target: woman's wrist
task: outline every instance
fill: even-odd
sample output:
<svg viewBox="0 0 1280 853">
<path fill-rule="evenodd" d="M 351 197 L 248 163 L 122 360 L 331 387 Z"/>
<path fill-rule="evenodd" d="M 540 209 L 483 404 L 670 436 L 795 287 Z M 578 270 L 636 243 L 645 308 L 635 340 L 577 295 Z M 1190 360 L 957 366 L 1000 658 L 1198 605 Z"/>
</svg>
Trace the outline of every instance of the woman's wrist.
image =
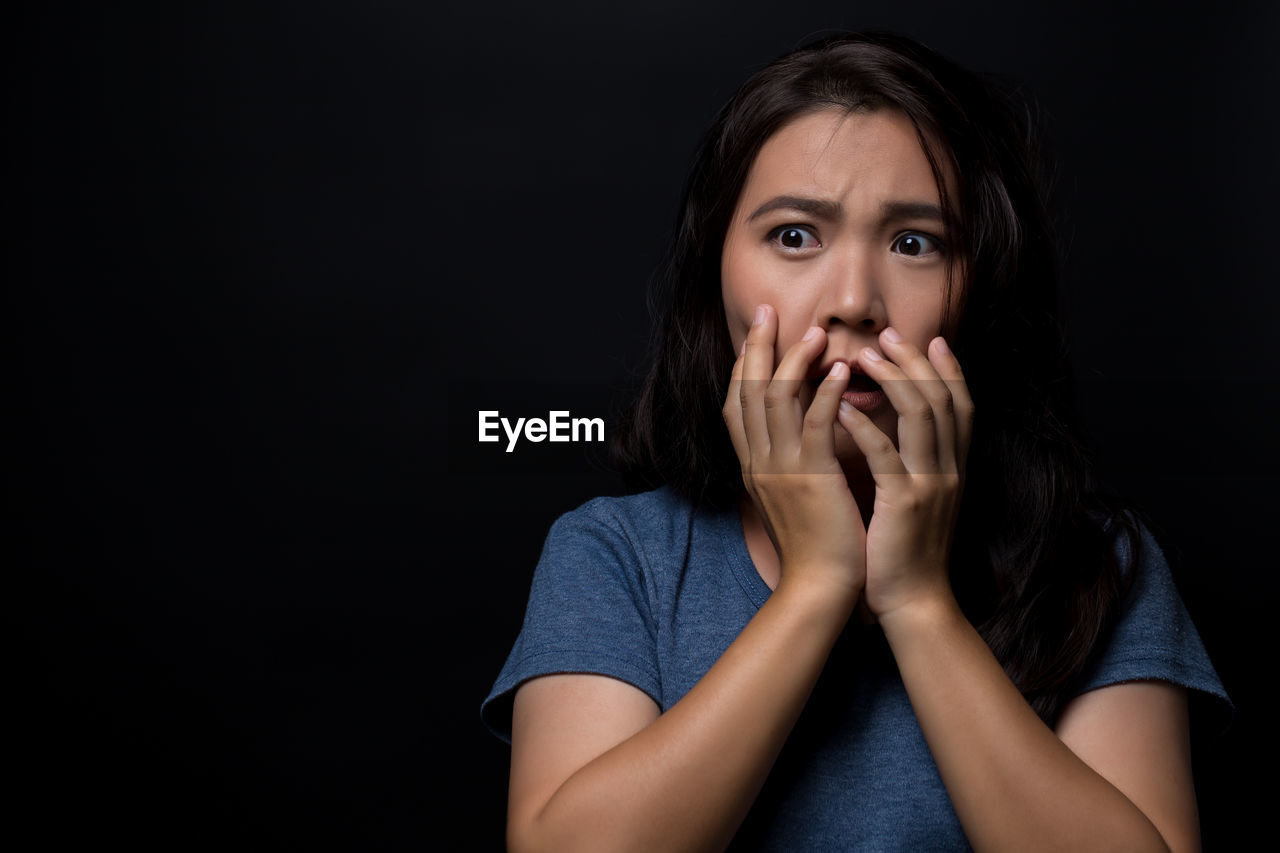
<svg viewBox="0 0 1280 853">
<path fill-rule="evenodd" d="M 947 587 L 915 597 L 876 614 L 877 619 L 891 645 L 897 639 L 934 633 L 940 629 L 968 623 L 951 589 Z"/>
<path fill-rule="evenodd" d="M 814 566 L 784 566 L 781 578 L 772 596 L 784 601 L 790 606 L 811 611 L 815 618 L 829 617 L 843 626 L 853 612 L 861 597 L 861 586 L 842 577 L 836 568 L 821 570 Z"/>
</svg>

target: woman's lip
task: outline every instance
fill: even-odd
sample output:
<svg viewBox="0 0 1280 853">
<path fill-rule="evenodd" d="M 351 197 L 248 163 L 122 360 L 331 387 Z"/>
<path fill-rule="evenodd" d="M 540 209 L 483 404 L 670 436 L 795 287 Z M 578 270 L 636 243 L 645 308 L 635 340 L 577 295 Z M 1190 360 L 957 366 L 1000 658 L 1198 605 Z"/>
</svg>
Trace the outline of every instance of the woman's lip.
<svg viewBox="0 0 1280 853">
<path fill-rule="evenodd" d="M 879 408 L 887 402 L 887 396 L 882 388 L 859 370 L 850 377 L 849 385 L 840 397 L 846 401 L 864 413 L 869 413 Z M 822 382 L 822 377 L 811 380 L 812 386 L 815 392 Z"/>
<path fill-rule="evenodd" d="M 869 413 L 877 409 L 886 402 L 887 397 L 883 389 L 878 388 L 872 391 L 848 389 L 843 393 L 841 399 L 848 402 L 860 411 Z"/>
</svg>

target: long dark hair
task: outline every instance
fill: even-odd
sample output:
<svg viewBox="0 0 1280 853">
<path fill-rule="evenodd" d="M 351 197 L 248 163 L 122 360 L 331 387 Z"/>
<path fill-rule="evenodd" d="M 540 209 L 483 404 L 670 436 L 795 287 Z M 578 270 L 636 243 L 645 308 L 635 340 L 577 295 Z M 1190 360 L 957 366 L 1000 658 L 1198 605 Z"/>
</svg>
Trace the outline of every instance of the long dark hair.
<svg viewBox="0 0 1280 853">
<path fill-rule="evenodd" d="M 977 411 L 962 505 L 953 547 L 953 585 L 965 611 L 1034 709 L 1050 725 L 1114 617 L 1125 574 L 1114 555 L 1112 537 L 1124 532 L 1133 560 L 1139 556 L 1138 518 L 1098 484 L 1076 422 L 1074 396 L 1058 306 L 1058 259 L 1046 197 L 1049 184 L 1031 110 L 1002 87 L 958 66 L 913 40 L 885 32 L 830 36 L 785 55 L 752 77 L 720 112 L 698 151 L 684 193 L 668 262 L 656 281 L 657 326 L 650 366 L 635 402 L 615 431 L 614 460 L 629 484 L 638 489 L 667 484 L 696 504 L 720 508 L 734 506 L 742 493 L 741 470 L 720 414 L 734 358 L 720 288 L 720 257 L 728 225 L 753 160 L 766 139 L 795 117 L 821 109 L 899 110 L 913 122 L 933 170 L 963 276 L 964 305 L 952 346 L 966 373 Z M 944 168 L 956 175 L 955 193 L 948 196 Z"/>
</svg>

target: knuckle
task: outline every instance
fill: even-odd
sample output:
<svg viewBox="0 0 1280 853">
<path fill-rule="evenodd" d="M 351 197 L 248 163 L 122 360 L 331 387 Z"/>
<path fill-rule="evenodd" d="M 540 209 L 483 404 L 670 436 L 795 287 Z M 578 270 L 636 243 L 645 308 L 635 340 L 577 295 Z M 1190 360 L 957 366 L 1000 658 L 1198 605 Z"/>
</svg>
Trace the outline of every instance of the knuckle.
<svg viewBox="0 0 1280 853">
<path fill-rule="evenodd" d="M 944 386 L 939 389 L 933 389 L 931 398 L 934 408 L 947 415 L 953 415 L 955 411 L 955 401 L 948 389 Z"/>
<path fill-rule="evenodd" d="M 811 432 L 816 432 L 828 427 L 829 420 L 811 409 L 804 415 L 803 426 L 804 430 Z"/>
<path fill-rule="evenodd" d="M 877 455 L 886 455 L 890 453 L 896 452 L 896 448 L 891 440 L 881 432 L 879 437 L 871 439 L 872 449 L 873 453 Z"/>
<path fill-rule="evenodd" d="M 921 420 L 930 421 L 934 420 L 935 413 L 932 405 L 925 399 L 921 399 L 910 404 L 907 408 L 909 413 L 913 416 Z"/>
</svg>

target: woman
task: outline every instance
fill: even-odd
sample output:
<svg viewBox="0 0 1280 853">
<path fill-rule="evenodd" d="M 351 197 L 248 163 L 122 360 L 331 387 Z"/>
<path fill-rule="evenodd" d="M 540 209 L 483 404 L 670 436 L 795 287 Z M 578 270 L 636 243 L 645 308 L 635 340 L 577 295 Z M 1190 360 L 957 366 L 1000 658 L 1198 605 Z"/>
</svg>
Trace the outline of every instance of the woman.
<svg viewBox="0 0 1280 853">
<path fill-rule="evenodd" d="M 561 518 L 550 532 L 534 581 L 524 628 L 484 708 L 486 722 L 513 742 L 508 837 L 512 850 L 841 849 L 1198 849 L 1199 841 L 1189 752 L 1187 688 L 1225 697 L 1149 532 L 1098 490 L 1071 427 L 1066 364 L 1054 310 L 1054 254 L 1023 112 L 983 81 L 903 37 L 866 34 L 829 38 L 785 56 L 752 78 L 723 110 L 701 148 L 687 188 L 667 276 L 667 307 L 652 368 L 618 443 L 623 469 L 653 491 L 590 503 Z"/>
</svg>

